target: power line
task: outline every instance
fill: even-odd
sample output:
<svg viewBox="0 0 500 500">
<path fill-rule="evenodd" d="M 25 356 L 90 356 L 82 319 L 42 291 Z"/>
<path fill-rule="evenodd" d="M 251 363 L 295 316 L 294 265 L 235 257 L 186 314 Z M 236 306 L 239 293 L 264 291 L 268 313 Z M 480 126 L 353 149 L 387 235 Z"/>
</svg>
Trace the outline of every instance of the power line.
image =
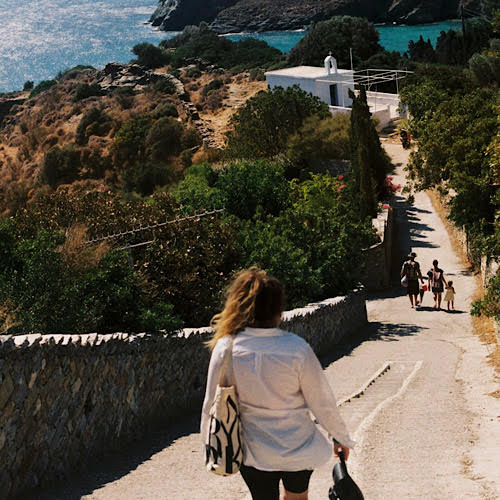
<svg viewBox="0 0 500 500">
<path fill-rule="evenodd" d="M 211 211 L 208 211 L 190 216 L 187 216 L 163 222 L 141 227 L 118 233 L 110 234 L 90 240 L 84 243 L 84 247 L 85 246 L 108 240 L 120 238 L 126 236 L 130 236 L 142 232 L 155 229 L 161 227 L 182 222 L 189 220 L 197 219 L 220 213 L 225 211 L 225 209 L 215 209 Z M 149 243 L 148 241 L 143 244 Z M 140 243 L 135 246 L 141 245 Z"/>
</svg>

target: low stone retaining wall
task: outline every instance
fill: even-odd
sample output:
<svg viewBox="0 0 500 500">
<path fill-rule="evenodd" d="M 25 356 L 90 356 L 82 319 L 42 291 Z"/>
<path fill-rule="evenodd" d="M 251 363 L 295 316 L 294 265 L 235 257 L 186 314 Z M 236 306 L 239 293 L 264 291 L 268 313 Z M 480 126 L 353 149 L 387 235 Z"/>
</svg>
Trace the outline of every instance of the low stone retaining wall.
<svg viewBox="0 0 500 500">
<path fill-rule="evenodd" d="M 377 231 L 380 241 L 364 251 L 363 265 L 364 266 L 360 280 L 368 291 L 379 291 L 390 287 L 391 281 L 392 257 L 394 216 L 392 207 L 383 210 L 377 218 L 373 220 L 373 224 Z"/>
<path fill-rule="evenodd" d="M 154 426 L 166 423 L 187 412 L 199 411 L 204 393 L 209 354 L 204 344 L 211 336 L 210 328 L 184 330 L 176 334 L 161 336 L 117 334 L 113 335 L 55 336 L 28 335 L 13 337 L 0 335 L 0 499 L 13 498 L 32 488 L 60 479 L 76 468 L 81 469 L 99 453 L 123 446 L 126 442 L 139 437 Z M 366 310 L 363 291 L 357 291 L 347 296 L 332 299 L 284 313 L 282 327 L 303 336 L 319 355 L 330 352 L 340 340 L 352 334 L 367 322 Z"/>
</svg>

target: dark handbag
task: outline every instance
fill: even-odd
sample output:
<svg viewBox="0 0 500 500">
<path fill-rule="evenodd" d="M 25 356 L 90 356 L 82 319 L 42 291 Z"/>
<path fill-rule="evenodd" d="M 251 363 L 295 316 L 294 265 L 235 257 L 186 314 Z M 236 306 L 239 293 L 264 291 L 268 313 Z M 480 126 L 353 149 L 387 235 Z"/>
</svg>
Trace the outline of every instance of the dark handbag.
<svg viewBox="0 0 500 500">
<path fill-rule="evenodd" d="M 360 489 L 348 473 L 343 452 L 339 452 L 340 463 L 335 465 L 332 473 L 334 484 L 329 491 L 329 500 L 364 500 L 364 497 Z"/>
</svg>

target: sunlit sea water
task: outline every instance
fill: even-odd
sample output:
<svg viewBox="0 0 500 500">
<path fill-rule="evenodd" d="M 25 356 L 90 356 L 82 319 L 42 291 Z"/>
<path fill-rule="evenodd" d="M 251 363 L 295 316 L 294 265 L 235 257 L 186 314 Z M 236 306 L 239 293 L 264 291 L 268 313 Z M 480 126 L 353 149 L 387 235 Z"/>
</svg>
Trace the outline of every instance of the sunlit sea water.
<svg viewBox="0 0 500 500">
<path fill-rule="evenodd" d="M 101 67 L 110 61 L 127 62 L 132 58 L 131 48 L 137 43 L 145 41 L 156 43 L 165 38 L 170 38 L 173 34 L 154 31 L 150 25 L 145 24 L 156 6 L 155 0 L 0 0 L 0 93 L 22 88 L 23 83 L 27 80 L 39 81 L 53 77 L 61 70 L 80 64 L 86 64 Z M 458 22 L 452 21 L 414 27 L 396 26 L 380 26 L 381 42 L 387 49 L 405 51 L 410 39 L 417 39 L 421 34 L 435 42 L 441 30 L 458 27 Z M 305 32 L 270 32 L 253 35 L 286 52 L 303 36 Z M 248 35 L 231 35 L 235 40 Z"/>
</svg>

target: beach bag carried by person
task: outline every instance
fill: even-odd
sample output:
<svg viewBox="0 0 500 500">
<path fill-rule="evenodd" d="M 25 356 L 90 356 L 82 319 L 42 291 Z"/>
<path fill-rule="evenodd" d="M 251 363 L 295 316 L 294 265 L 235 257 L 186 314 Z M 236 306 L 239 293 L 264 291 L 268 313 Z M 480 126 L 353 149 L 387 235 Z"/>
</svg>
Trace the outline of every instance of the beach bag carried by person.
<svg viewBox="0 0 500 500">
<path fill-rule="evenodd" d="M 340 463 L 335 465 L 332 473 L 334 484 L 329 491 L 329 500 L 364 500 L 364 497 L 360 489 L 349 474 L 346 466 L 344 454 L 343 452 L 339 452 Z"/>
<path fill-rule="evenodd" d="M 243 455 L 241 436 L 241 424 L 238 401 L 232 366 L 232 357 L 233 341 L 232 336 L 224 355 L 217 388 L 213 403 L 210 410 L 209 430 L 205 445 L 206 455 L 205 463 L 207 470 L 218 475 L 227 476 L 238 472 L 242 463 Z"/>
<path fill-rule="evenodd" d="M 401 280 L 401 285 L 404 287 L 408 287 L 408 279 L 406 275 L 404 275 Z"/>
</svg>

